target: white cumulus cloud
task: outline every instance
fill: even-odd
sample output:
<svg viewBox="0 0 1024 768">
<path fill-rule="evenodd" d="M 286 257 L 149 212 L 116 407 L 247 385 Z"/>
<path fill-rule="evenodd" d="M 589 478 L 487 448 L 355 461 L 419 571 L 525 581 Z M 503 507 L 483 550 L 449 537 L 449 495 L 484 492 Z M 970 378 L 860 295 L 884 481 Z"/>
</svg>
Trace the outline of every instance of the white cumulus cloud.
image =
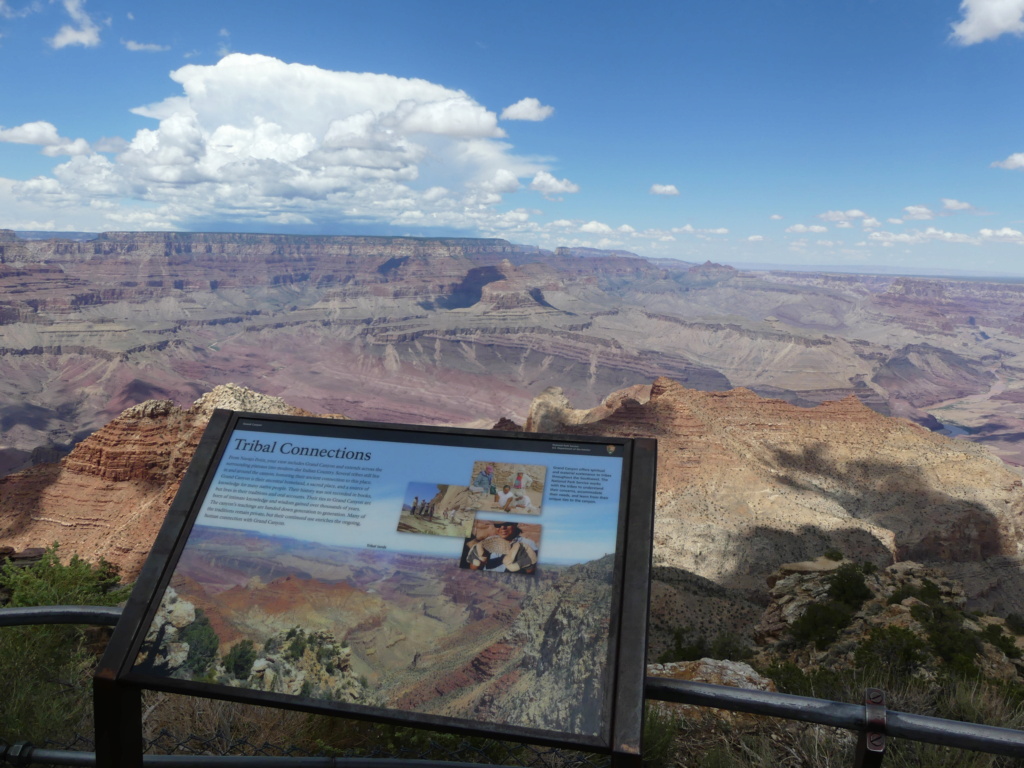
<svg viewBox="0 0 1024 768">
<path fill-rule="evenodd" d="M 61 27 L 53 38 L 47 41 L 53 49 L 60 49 L 70 46 L 96 47 L 100 42 L 100 28 L 84 9 L 85 0 L 61 0 L 64 8 L 70 17 L 72 23 Z"/>
<path fill-rule="evenodd" d="M 933 227 L 928 227 L 924 230 L 917 230 L 907 233 L 894 233 L 886 231 L 879 231 L 871 232 L 868 236 L 868 242 L 890 246 L 894 244 L 916 244 L 930 242 L 941 242 L 965 244 L 976 244 L 980 241 L 972 235 L 941 230 Z"/>
<path fill-rule="evenodd" d="M 941 200 L 944 210 L 953 211 L 966 211 L 973 210 L 973 206 L 969 203 L 949 198 L 942 198 Z"/>
<path fill-rule="evenodd" d="M 998 38 L 1004 34 L 1024 35 L 1024 0 L 961 0 L 960 9 L 963 18 L 952 26 L 951 39 L 962 45 L 970 45 Z"/>
<path fill-rule="evenodd" d="M 555 113 L 554 107 L 542 104 L 537 98 L 527 97 L 505 108 L 499 117 L 503 120 L 514 120 L 538 122 L 546 119 Z"/>
<path fill-rule="evenodd" d="M 73 140 L 63 139 L 56 143 L 43 147 L 42 152 L 45 155 L 51 157 L 85 155 L 93 151 L 88 142 L 82 138 L 78 138 Z"/>
<path fill-rule="evenodd" d="M 649 191 L 650 194 L 668 196 L 676 196 L 680 194 L 676 186 L 672 184 L 662 185 L 664 184 L 652 184 L 652 185 Z"/>
<path fill-rule="evenodd" d="M 789 233 L 823 233 L 828 231 L 826 226 L 818 225 L 811 225 L 798 224 L 788 227 L 785 231 Z"/>
<path fill-rule="evenodd" d="M 73 140 L 60 136 L 56 127 L 51 123 L 44 121 L 35 121 L 7 129 L 0 127 L 0 142 L 35 145 L 42 146 L 42 154 L 52 157 L 67 155 L 82 155 L 90 153 L 92 149 L 84 139 L 78 138 Z"/>
<path fill-rule="evenodd" d="M 993 162 L 990 166 L 1011 170 L 1015 170 L 1024 169 L 1024 152 L 1020 153 L 1015 153 L 1006 158 L 1005 160 Z"/>
<path fill-rule="evenodd" d="M 513 171 L 503 168 L 499 168 L 494 174 L 490 180 L 483 182 L 480 186 L 486 190 L 501 194 L 511 193 L 520 189 L 520 183 L 518 178 Z"/>
<path fill-rule="evenodd" d="M 35 121 L 7 129 L 0 126 L 0 141 L 5 142 L 24 144 L 43 145 L 57 144 L 61 139 L 56 127 L 51 123 L 44 121 Z"/>
<path fill-rule="evenodd" d="M 530 184 L 530 189 L 537 191 L 548 197 L 561 194 L 574 193 L 579 192 L 579 186 L 566 179 L 559 180 L 549 173 L 545 171 L 539 171 L 534 177 Z"/>
<path fill-rule="evenodd" d="M 611 227 L 601 222 L 595 221 L 591 221 L 584 224 L 580 227 L 581 231 L 593 234 L 611 234 L 613 231 Z"/>
<path fill-rule="evenodd" d="M 867 214 L 860 210 L 856 209 L 851 209 L 846 211 L 833 210 L 817 215 L 820 219 L 831 222 L 848 222 L 852 220 L 865 218 Z"/>
<path fill-rule="evenodd" d="M 934 216 L 933 212 L 926 206 L 914 205 L 904 207 L 904 214 L 903 218 L 907 220 L 931 220 Z"/>
<path fill-rule="evenodd" d="M 170 50 L 170 46 L 151 43 L 141 43 L 131 40 L 122 40 L 121 43 L 128 51 L 137 52 L 161 52 Z"/>
<path fill-rule="evenodd" d="M 1024 244 L 1024 232 L 1007 227 L 1004 227 L 997 230 L 989 229 L 981 229 L 980 234 L 983 239 L 998 242 L 1007 242 L 1020 244 Z"/>
<path fill-rule="evenodd" d="M 213 65 L 188 64 L 169 73 L 181 92 L 131 111 L 154 122 L 128 139 L 105 138 L 91 148 L 83 140 L 62 138 L 54 125 L 42 121 L 0 130 L 0 141 L 39 144 L 47 155 L 72 155 L 47 176 L 11 186 L 25 206 L 39 200 L 92 212 L 94 227 L 122 228 L 132 220 L 142 227 L 148 220 L 163 228 L 198 228 L 204 220 L 304 224 L 327 230 L 346 220 L 397 226 L 441 227 L 498 234 L 525 229 L 537 211 L 498 211 L 495 206 L 529 180 L 530 188 L 550 196 L 579 191 L 576 183 L 552 176 L 544 160 L 518 155 L 499 126 L 497 115 L 463 92 L 424 80 L 382 74 L 334 71 L 260 55 L 230 54 Z"/>
</svg>

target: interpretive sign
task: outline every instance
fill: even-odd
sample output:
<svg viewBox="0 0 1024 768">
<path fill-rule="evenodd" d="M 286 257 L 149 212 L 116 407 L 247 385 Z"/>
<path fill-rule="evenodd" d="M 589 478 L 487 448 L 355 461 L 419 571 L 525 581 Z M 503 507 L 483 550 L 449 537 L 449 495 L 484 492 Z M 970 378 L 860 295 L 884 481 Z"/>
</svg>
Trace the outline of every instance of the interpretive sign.
<svg viewBox="0 0 1024 768">
<path fill-rule="evenodd" d="M 513 434 L 218 412 L 197 455 L 98 674 L 97 691 L 105 685 L 160 689 L 604 750 L 636 750 L 642 692 L 654 463 L 654 442 L 617 438 Z M 625 620 L 622 609 L 639 598 L 643 609 Z M 639 680 L 623 681 L 625 670 L 639 670 Z"/>
</svg>

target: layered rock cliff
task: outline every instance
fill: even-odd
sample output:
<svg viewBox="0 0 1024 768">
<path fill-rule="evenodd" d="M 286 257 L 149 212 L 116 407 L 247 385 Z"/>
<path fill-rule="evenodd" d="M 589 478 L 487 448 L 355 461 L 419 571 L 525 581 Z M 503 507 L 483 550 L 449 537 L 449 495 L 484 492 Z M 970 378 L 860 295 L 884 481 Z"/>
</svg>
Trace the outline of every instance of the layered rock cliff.
<svg viewBox="0 0 1024 768">
<path fill-rule="evenodd" d="M 667 379 L 657 379 L 648 393 L 636 390 L 611 396 L 594 410 L 574 410 L 560 391 L 550 389 L 533 402 L 527 430 L 654 437 L 659 443 L 653 620 L 662 633 L 689 625 L 709 638 L 723 630 L 745 630 L 760 613 L 767 576 L 782 563 L 812 559 L 831 547 L 880 566 L 908 559 L 935 565 L 964 583 L 974 609 L 1024 610 L 1022 559 L 1024 492 L 1020 476 L 981 447 L 945 438 L 904 420 L 881 416 L 852 397 L 806 409 L 737 389 L 726 392 L 696 392 Z"/>
<path fill-rule="evenodd" d="M 945 438 L 905 421 L 879 415 L 853 398 L 805 409 L 741 389 L 702 393 L 665 378 L 617 392 L 592 409 L 574 409 L 563 393 L 550 389 L 533 402 L 525 429 L 534 431 L 655 437 L 659 442 L 659 456 L 653 597 L 654 654 L 661 653 L 675 629 L 688 625 L 709 638 L 724 630 L 750 632 L 768 599 L 766 577 L 782 563 L 813 558 L 831 547 L 882 567 L 911 558 L 938 568 L 964 583 L 972 609 L 1024 612 L 1021 548 L 1024 495 L 1020 476 L 978 446 Z M 62 550 L 93 558 L 100 555 L 120 565 L 130 577 L 139 570 L 212 408 L 218 405 L 246 410 L 297 413 L 279 399 L 262 397 L 236 387 L 221 387 L 185 411 L 162 401 L 135 407 L 81 444 L 62 463 L 40 467 L 0 480 L 0 543 L 20 548 L 61 540 Z"/>
<path fill-rule="evenodd" d="M 232 384 L 221 385 L 197 400 L 188 410 L 164 400 L 151 400 L 130 408 L 81 443 L 61 462 L 43 465 L 0 479 L 0 542 L 21 549 L 29 543 L 62 543 L 62 550 L 93 560 L 101 556 L 120 567 L 129 579 L 137 575 L 214 408 L 298 415 L 312 415 L 277 398 L 261 395 Z"/>
<path fill-rule="evenodd" d="M 1024 464 L 1024 421 L 1004 395 L 1023 396 L 1020 285 L 903 278 L 742 272 L 719 265 L 645 260 L 632 254 L 561 249 L 551 252 L 497 240 L 121 232 L 100 234 L 93 240 L 23 240 L 7 232 L 0 250 L 0 475 L 60 454 L 131 405 L 153 398 L 187 403 L 217 385 L 233 380 L 317 412 L 348 412 L 352 417 L 418 423 L 491 423 L 503 416 L 522 422 L 534 392 L 556 384 L 582 407 L 595 406 L 607 392 L 664 375 L 697 389 L 717 391 L 739 386 L 805 406 L 853 394 L 874 409 L 940 426 L 933 416 L 969 428 L 963 438 L 987 443 L 1008 460 Z"/>
</svg>

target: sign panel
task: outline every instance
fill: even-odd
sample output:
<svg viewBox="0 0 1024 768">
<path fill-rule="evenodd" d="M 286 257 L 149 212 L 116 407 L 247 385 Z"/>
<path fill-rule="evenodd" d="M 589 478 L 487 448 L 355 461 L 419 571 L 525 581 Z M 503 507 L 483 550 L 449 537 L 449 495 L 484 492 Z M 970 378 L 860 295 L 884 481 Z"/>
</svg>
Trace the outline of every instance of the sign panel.
<svg viewBox="0 0 1024 768">
<path fill-rule="evenodd" d="M 625 553 L 627 499 L 633 454 L 633 440 L 535 436 L 235 414 L 224 428 L 215 457 L 176 534 L 122 663 L 122 679 L 137 685 L 334 712 L 377 713 L 389 720 L 446 724 L 466 731 L 490 723 L 501 735 L 537 736 L 595 747 L 610 747 Z"/>
</svg>

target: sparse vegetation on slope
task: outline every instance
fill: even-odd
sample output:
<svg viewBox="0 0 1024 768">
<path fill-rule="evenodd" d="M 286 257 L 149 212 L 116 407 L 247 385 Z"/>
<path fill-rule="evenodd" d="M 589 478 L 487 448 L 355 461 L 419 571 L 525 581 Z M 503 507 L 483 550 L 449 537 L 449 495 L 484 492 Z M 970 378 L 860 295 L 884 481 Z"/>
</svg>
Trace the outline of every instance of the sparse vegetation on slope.
<svg viewBox="0 0 1024 768">
<path fill-rule="evenodd" d="M 1011 728 L 1024 728 L 1024 668 L 1014 636 L 1007 634 L 1002 620 L 988 615 L 965 613 L 963 589 L 937 572 L 914 563 L 902 563 L 879 572 L 847 562 L 832 571 L 815 570 L 820 561 L 787 565 L 772 589 L 772 601 L 758 630 L 762 648 L 755 665 L 782 692 L 861 704 L 866 687 L 886 690 L 889 709 Z M 660 765 L 757 767 L 764 766 L 844 767 L 852 764 L 856 735 L 843 730 L 750 716 L 742 720 L 711 710 L 696 710 L 668 728 L 675 733 L 674 742 Z M 1024 764 L 1019 760 L 891 738 L 884 765 L 900 768 L 1007 768 Z M 842 622 L 814 624 L 821 617 L 841 616 Z"/>
<path fill-rule="evenodd" d="M 49 739 L 62 739 L 73 733 L 89 733 L 91 729 L 91 674 L 99 648 L 105 639 L 102 630 L 57 625 L 0 627 L 0 678 L 3 682 L 3 693 L 0 697 L 0 738 L 12 741 L 25 739 L 40 745 Z M 58 544 L 48 548 L 40 561 L 26 567 L 6 563 L 0 567 L 0 592 L 8 593 L 7 604 L 12 607 L 48 605 L 114 605 L 128 596 L 120 585 L 117 570 L 103 560 L 95 566 L 73 555 L 66 563 L 61 561 Z"/>
</svg>

